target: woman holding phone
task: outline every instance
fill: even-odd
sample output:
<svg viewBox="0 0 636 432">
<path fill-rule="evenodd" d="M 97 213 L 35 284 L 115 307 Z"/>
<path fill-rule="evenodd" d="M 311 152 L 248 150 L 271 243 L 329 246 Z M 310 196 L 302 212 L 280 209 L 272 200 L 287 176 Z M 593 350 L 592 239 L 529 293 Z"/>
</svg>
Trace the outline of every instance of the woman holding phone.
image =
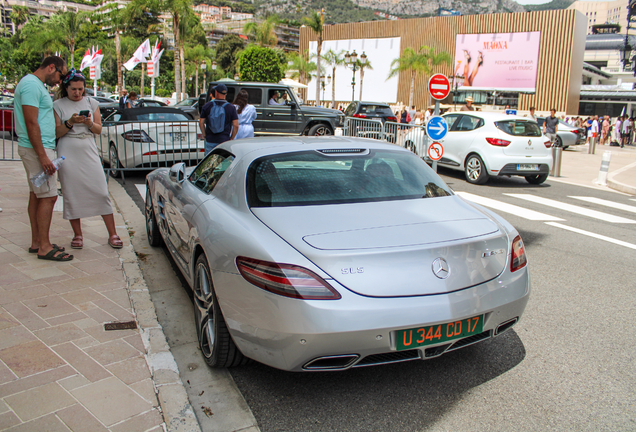
<svg viewBox="0 0 636 432">
<path fill-rule="evenodd" d="M 60 87 L 59 99 L 54 102 L 54 109 L 58 142 L 57 151 L 58 155 L 67 158 L 59 171 L 59 178 L 62 186 L 63 202 L 63 218 L 69 220 L 74 233 L 71 243 L 72 248 L 80 250 L 83 246 L 83 236 L 81 224 L 81 218 L 101 215 L 105 223 L 109 235 L 108 244 L 114 248 L 121 248 L 123 244 L 116 231 L 112 208 L 109 198 L 107 185 L 94 136 L 102 132 L 101 116 L 97 101 L 85 96 L 85 78 L 79 70 L 71 69 L 64 78 Z"/>
</svg>

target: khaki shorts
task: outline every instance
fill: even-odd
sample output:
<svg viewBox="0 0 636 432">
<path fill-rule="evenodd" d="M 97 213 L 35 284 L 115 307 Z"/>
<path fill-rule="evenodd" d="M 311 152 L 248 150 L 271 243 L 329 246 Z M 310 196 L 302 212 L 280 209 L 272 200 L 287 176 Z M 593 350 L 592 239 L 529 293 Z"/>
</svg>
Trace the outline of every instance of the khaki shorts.
<svg viewBox="0 0 636 432">
<path fill-rule="evenodd" d="M 35 193 L 37 198 L 48 198 L 57 196 L 57 174 L 50 176 L 46 182 L 39 187 L 36 187 L 31 183 L 30 178 L 42 171 L 43 169 L 36 153 L 34 149 L 18 146 L 18 153 L 21 158 L 26 171 L 29 188 L 30 191 Z M 56 151 L 52 149 L 45 149 L 47 155 L 52 161 L 56 156 Z"/>
</svg>

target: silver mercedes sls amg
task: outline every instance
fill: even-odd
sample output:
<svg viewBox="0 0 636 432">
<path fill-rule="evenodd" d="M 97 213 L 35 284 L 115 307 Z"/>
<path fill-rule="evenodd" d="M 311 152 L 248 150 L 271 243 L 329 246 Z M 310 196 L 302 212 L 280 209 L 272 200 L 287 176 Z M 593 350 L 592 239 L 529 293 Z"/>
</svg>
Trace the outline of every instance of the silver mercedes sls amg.
<svg viewBox="0 0 636 432">
<path fill-rule="evenodd" d="M 288 371 L 326 371 L 430 358 L 498 336 L 519 321 L 530 295 L 530 281 L 524 245 L 518 232 L 501 217 L 454 194 L 429 165 L 407 150 L 370 139 L 339 137 L 270 137 L 231 141 L 216 147 L 196 168 L 187 169 L 183 163 L 153 171 L 147 177 L 146 218 L 148 241 L 155 247 L 164 242 L 194 292 L 194 313 L 200 346 L 207 363 L 214 368 L 242 365 L 250 359 Z"/>
</svg>

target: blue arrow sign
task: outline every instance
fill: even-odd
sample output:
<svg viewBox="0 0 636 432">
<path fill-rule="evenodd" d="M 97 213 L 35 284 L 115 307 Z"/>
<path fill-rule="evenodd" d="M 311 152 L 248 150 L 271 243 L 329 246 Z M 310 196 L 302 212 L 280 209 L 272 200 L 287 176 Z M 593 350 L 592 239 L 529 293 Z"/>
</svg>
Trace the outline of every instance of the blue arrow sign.
<svg viewBox="0 0 636 432">
<path fill-rule="evenodd" d="M 446 135 L 448 131 L 448 127 L 447 123 L 443 117 L 439 116 L 434 116 L 429 119 L 427 124 L 426 129 L 428 136 L 435 141 L 443 139 Z"/>
</svg>

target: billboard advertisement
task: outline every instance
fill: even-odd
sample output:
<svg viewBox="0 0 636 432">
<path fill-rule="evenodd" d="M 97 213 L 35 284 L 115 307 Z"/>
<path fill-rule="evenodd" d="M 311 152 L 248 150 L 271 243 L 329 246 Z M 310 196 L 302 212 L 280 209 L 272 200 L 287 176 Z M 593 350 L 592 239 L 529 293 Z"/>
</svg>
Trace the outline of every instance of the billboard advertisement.
<svg viewBox="0 0 636 432">
<path fill-rule="evenodd" d="M 457 34 L 456 39 L 456 46 L 453 79 L 453 87 L 457 84 L 459 90 L 496 90 L 526 92 L 530 93 L 535 92 L 538 66 L 540 39 L 540 32 L 521 32 L 515 33 L 480 34 Z"/>
</svg>

